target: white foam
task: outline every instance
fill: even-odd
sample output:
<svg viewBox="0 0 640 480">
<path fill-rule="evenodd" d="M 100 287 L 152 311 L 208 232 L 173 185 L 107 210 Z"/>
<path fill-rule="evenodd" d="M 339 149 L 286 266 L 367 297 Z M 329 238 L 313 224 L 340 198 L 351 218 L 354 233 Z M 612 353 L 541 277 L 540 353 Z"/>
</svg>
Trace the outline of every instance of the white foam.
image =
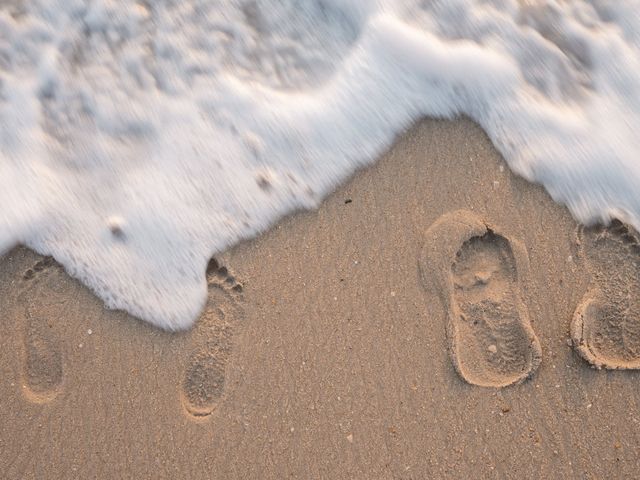
<svg viewBox="0 0 640 480">
<path fill-rule="evenodd" d="M 513 0 L 379 0 L 191 0 L 152 2 L 125 0 L 36 0 L 29 2 L 3 2 L 0 15 L 0 250 L 21 242 L 55 258 L 113 308 L 121 308 L 162 328 L 177 329 L 191 326 L 207 296 L 204 273 L 209 257 L 239 240 L 259 233 L 292 209 L 311 208 L 358 167 L 373 162 L 401 130 L 423 115 L 449 118 L 464 114 L 478 121 L 515 171 L 544 185 L 556 200 L 566 204 L 577 219 L 586 223 L 618 216 L 640 227 L 640 6 L 640 1 L 548 1 L 535 4 Z"/>
</svg>

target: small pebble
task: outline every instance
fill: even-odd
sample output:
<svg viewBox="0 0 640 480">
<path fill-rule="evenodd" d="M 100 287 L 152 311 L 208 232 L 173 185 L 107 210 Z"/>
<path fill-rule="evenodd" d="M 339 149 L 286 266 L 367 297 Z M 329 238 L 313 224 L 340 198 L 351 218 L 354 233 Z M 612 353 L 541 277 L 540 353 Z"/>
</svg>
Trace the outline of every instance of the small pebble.
<svg viewBox="0 0 640 480">
<path fill-rule="evenodd" d="M 492 273 L 491 271 L 483 271 L 475 274 L 475 278 L 476 284 L 486 285 L 489 281 L 491 279 Z"/>
<path fill-rule="evenodd" d="M 493 354 L 497 353 L 497 346 L 492 344 L 488 346 L 488 351 Z"/>
</svg>

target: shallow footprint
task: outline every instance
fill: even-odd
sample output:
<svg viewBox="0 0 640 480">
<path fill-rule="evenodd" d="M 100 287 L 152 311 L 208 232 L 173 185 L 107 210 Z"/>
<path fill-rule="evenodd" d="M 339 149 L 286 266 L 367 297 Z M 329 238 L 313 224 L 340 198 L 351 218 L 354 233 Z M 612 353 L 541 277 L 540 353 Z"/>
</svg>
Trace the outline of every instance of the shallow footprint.
<svg viewBox="0 0 640 480">
<path fill-rule="evenodd" d="M 598 227 L 579 229 L 578 242 L 593 280 L 593 285 L 585 295 L 575 311 L 571 325 L 572 342 L 577 353 L 596 368 L 617 369 L 640 369 L 640 240 L 637 233 L 631 227 L 615 220 L 610 227 Z"/>
<path fill-rule="evenodd" d="M 226 380 L 226 368 L 231 353 L 234 328 L 236 323 L 241 315 L 242 285 L 228 272 L 227 268 L 218 264 L 216 260 L 212 259 L 207 270 L 207 277 L 209 292 L 206 308 L 196 327 L 191 354 L 185 372 L 181 390 L 182 402 L 186 411 L 193 417 L 207 417 L 215 411 L 224 393 Z"/>
<path fill-rule="evenodd" d="M 459 375 L 470 384 L 487 387 L 504 387 L 522 382 L 533 374 L 541 362 L 541 349 L 540 344 L 530 324 L 527 310 L 521 298 L 521 276 L 528 272 L 528 258 L 523 246 L 501 235 L 470 212 L 458 211 L 443 215 L 428 229 L 420 265 L 422 277 L 426 287 L 436 291 L 444 304 L 447 314 L 447 333 L 452 361 Z"/>
<path fill-rule="evenodd" d="M 21 373 L 22 377 L 23 393 L 28 400 L 37 403 L 42 403 L 53 400 L 61 390 L 63 381 L 63 361 L 61 347 L 55 333 L 55 323 L 64 321 L 65 301 L 53 287 L 59 280 L 56 276 L 61 269 L 56 265 L 51 257 L 46 257 L 34 263 L 23 275 L 19 303 L 24 316 L 24 320 L 21 338 L 23 357 Z"/>
</svg>

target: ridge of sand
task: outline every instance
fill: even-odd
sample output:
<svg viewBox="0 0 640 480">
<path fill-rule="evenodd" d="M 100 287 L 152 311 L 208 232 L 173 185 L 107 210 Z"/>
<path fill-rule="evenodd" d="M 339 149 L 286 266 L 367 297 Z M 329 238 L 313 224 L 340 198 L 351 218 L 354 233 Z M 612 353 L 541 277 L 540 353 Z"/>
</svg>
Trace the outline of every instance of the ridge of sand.
<svg viewBox="0 0 640 480">
<path fill-rule="evenodd" d="M 640 244 L 638 235 L 632 227 L 617 221 L 607 228 L 599 227 L 580 229 L 579 239 L 581 250 L 593 280 L 592 288 L 587 292 L 574 314 L 571 326 L 572 339 L 578 353 L 596 368 L 617 369 L 640 369 Z"/>
<path fill-rule="evenodd" d="M 427 288 L 434 287 L 438 290 L 447 313 L 447 331 L 453 364 L 462 378 L 471 384 L 488 387 L 502 387 L 519 383 L 531 377 L 540 364 L 542 357 L 540 343 L 531 326 L 526 307 L 521 297 L 521 279 L 529 274 L 529 264 L 526 250 L 520 243 L 500 235 L 496 227 L 488 225 L 471 212 L 462 210 L 447 213 L 434 222 L 425 235 L 425 246 L 421 260 L 421 273 Z"/>
</svg>

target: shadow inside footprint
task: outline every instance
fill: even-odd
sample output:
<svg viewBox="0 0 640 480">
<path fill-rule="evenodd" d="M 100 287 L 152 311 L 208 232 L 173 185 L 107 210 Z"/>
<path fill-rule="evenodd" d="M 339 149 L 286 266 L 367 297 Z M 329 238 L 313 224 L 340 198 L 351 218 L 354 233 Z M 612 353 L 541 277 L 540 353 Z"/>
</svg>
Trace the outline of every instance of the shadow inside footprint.
<svg viewBox="0 0 640 480">
<path fill-rule="evenodd" d="M 615 220 L 610 227 L 593 227 L 579 230 L 578 241 L 588 269 L 592 277 L 593 285 L 585 295 L 575 311 L 571 325 L 572 342 L 577 353 L 596 368 L 617 369 L 640 369 L 640 240 L 637 233 L 629 226 Z"/>
<path fill-rule="evenodd" d="M 206 308 L 197 324 L 194 333 L 192 352 L 188 360 L 181 389 L 183 406 L 192 417 L 207 417 L 215 411 L 224 393 L 225 388 L 227 363 L 231 354 L 234 327 L 241 313 L 242 285 L 228 271 L 226 267 L 219 265 L 213 258 L 207 270 L 207 277 L 209 292 Z"/>
<path fill-rule="evenodd" d="M 41 403 L 53 400 L 61 390 L 63 379 L 63 361 L 61 349 L 56 333 L 56 323 L 64 320 L 65 301 L 54 288 L 59 281 L 58 276 L 61 270 L 49 256 L 38 261 L 25 272 L 21 280 L 20 307 L 23 313 L 22 345 L 23 359 L 22 366 L 23 392 L 28 400 L 37 403 Z"/>
<path fill-rule="evenodd" d="M 26 308 L 25 328 L 23 334 L 24 349 L 23 372 L 23 382 L 26 396 L 30 400 L 38 403 L 52 400 L 57 395 L 62 384 L 63 375 L 62 356 L 56 341 L 51 336 L 45 315 L 49 315 L 39 308 L 32 313 Z"/>
<path fill-rule="evenodd" d="M 521 298 L 521 276 L 529 271 L 526 250 L 516 242 L 508 240 L 469 212 L 459 211 L 444 215 L 429 228 L 421 262 L 421 273 L 426 286 L 432 286 L 440 297 L 447 311 L 447 332 L 453 364 L 462 378 L 470 384 L 487 387 L 503 387 L 521 382 L 532 375 L 541 362 L 541 346 L 531 327 L 527 310 Z"/>
</svg>

